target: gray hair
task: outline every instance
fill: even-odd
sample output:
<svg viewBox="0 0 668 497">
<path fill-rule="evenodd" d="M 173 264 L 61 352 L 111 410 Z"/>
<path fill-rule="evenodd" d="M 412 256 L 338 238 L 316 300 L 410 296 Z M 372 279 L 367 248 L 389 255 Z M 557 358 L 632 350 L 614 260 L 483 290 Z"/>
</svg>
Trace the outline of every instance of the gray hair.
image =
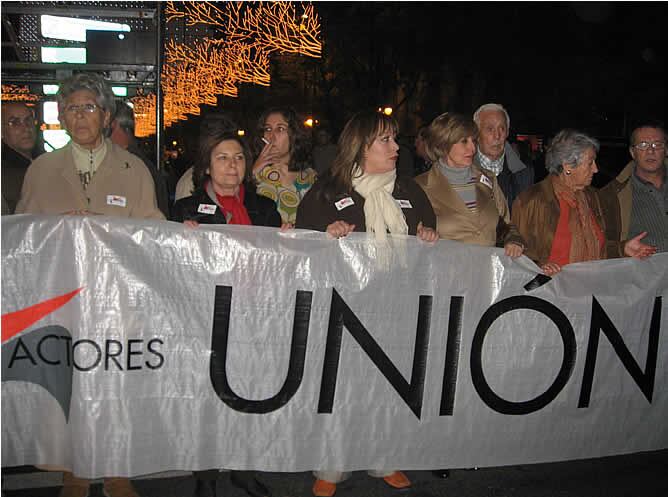
<svg viewBox="0 0 668 497">
<path fill-rule="evenodd" d="M 510 118 L 508 113 L 505 108 L 501 105 L 496 103 L 488 103 L 481 106 L 474 112 L 473 120 L 479 128 L 480 126 L 480 113 L 487 111 L 498 111 L 502 112 L 505 116 L 506 120 L 507 129 L 510 130 Z"/>
<path fill-rule="evenodd" d="M 551 141 L 546 151 L 545 162 L 546 169 L 552 174 L 557 175 L 563 171 L 563 165 L 565 164 L 574 168 L 579 165 L 586 151 L 593 148 L 597 153 L 600 147 L 599 143 L 596 139 L 576 130 L 568 129 L 564 129 L 559 132 Z"/>
<path fill-rule="evenodd" d="M 101 76 L 95 73 L 77 73 L 62 82 L 56 95 L 59 111 L 63 110 L 66 99 L 76 91 L 86 90 L 94 94 L 96 102 L 104 111 L 109 111 L 112 116 L 115 114 L 115 98 L 110 87 Z"/>
<path fill-rule="evenodd" d="M 126 102 L 120 101 L 116 105 L 116 112 L 113 117 L 113 121 L 116 121 L 117 125 L 127 133 L 131 136 L 134 136 L 135 130 L 135 124 L 134 111 Z"/>
</svg>

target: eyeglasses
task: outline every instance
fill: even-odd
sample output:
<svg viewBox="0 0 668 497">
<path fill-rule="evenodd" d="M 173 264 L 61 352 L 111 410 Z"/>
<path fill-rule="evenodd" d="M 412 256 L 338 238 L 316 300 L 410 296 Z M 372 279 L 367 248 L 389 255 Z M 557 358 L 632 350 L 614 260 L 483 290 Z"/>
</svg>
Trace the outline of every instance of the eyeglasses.
<svg viewBox="0 0 668 497">
<path fill-rule="evenodd" d="M 64 111 L 69 114 L 75 114 L 84 113 L 91 114 L 95 112 L 99 108 L 100 108 L 97 104 L 93 104 L 89 103 L 90 104 L 74 105 L 70 105 L 65 107 Z"/>
<path fill-rule="evenodd" d="M 28 128 L 34 127 L 37 124 L 33 116 L 29 116 L 22 118 L 14 117 L 7 120 L 7 123 L 10 127 L 15 128 L 22 126 Z"/>
<path fill-rule="evenodd" d="M 650 148 L 654 150 L 663 150 L 665 147 L 665 142 L 658 141 L 650 142 L 642 141 L 632 146 L 635 148 L 642 151 L 646 151 Z"/>
</svg>

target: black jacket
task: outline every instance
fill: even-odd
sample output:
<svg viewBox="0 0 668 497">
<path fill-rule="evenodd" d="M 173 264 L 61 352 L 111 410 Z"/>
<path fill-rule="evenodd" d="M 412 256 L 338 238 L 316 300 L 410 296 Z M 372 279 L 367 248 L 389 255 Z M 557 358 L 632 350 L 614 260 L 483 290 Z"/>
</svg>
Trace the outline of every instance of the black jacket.
<svg viewBox="0 0 668 497">
<path fill-rule="evenodd" d="M 186 220 L 193 220 L 203 224 L 227 224 L 225 217 L 220 208 L 215 201 L 210 198 L 206 191 L 202 189 L 198 189 L 189 197 L 183 198 L 176 202 L 173 208 L 173 214 L 171 219 L 178 222 L 182 222 Z M 246 185 L 245 189 L 244 204 L 253 225 L 258 226 L 281 227 L 281 219 L 280 215 L 276 209 L 275 203 L 271 199 L 258 195 L 253 188 Z M 215 205 L 215 212 L 212 214 L 198 212 L 200 204 L 211 205 Z"/>
<path fill-rule="evenodd" d="M 322 193 L 324 183 L 317 181 L 302 200 L 297 210 L 296 228 L 302 228 L 320 231 L 326 231 L 328 225 L 339 220 L 355 225 L 355 231 L 360 232 L 366 231 L 364 212 L 364 198 L 354 190 L 350 193 L 341 192 L 331 201 L 326 201 Z M 417 226 L 421 221 L 425 227 L 436 229 L 436 217 L 427 196 L 419 185 L 412 178 L 397 176 L 392 196 L 398 200 L 407 201 L 402 208 L 408 227 L 408 234 L 416 236 Z M 354 202 L 344 207 L 340 202 L 350 198 Z M 341 208 L 337 208 L 337 202 Z"/>
</svg>

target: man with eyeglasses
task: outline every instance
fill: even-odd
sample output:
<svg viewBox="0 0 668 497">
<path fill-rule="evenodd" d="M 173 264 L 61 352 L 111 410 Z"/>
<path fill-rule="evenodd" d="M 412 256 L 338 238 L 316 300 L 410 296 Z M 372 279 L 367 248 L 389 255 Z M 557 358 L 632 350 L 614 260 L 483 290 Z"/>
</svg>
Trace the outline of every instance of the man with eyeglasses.
<svg viewBox="0 0 668 497">
<path fill-rule="evenodd" d="M 33 110 L 24 103 L 20 102 L 2 102 L 1 128 L 2 134 L 2 214 L 13 214 L 19 199 L 24 177 L 27 169 L 35 156 L 34 149 L 36 141 L 36 125 Z"/>
<path fill-rule="evenodd" d="M 633 160 L 601 192 L 602 207 L 606 216 L 606 234 L 608 239 L 620 241 L 629 239 L 644 231 L 648 233 L 643 242 L 657 247 L 658 252 L 668 252 L 668 184 L 665 179 L 668 163 L 666 159 L 666 137 L 664 125 L 658 123 L 647 123 L 635 128 L 630 136 L 630 154 Z"/>
</svg>

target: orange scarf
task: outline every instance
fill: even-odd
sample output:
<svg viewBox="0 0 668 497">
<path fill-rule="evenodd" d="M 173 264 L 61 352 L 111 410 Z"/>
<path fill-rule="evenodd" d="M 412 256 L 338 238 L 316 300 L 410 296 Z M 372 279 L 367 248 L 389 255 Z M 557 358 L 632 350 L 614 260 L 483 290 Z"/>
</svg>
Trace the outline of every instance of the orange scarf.
<svg viewBox="0 0 668 497">
<path fill-rule="evenodd" d="M 599 260 L 605 258 L 604 248 L 605 240 L 603 233 L 588 202 L 587 197 L 583 190 L 573 191 L 557 176 L 552 176 L 553 186 L 557 199 L 569 207 L 568 212 L 560 211 L 559 225 L 566 221 L 562 216 L 568 216 L 568 231 L 570 235 L 570 243 L 568 249 L 568 262 L 572 263 L 593 260 Z M 553 250 L 549 259 L 558 262 L 554 249 L 561 244 L 566 240 L 557 240 L 560 230 L 558 229 L 553 242 Z"/>
</svg>

